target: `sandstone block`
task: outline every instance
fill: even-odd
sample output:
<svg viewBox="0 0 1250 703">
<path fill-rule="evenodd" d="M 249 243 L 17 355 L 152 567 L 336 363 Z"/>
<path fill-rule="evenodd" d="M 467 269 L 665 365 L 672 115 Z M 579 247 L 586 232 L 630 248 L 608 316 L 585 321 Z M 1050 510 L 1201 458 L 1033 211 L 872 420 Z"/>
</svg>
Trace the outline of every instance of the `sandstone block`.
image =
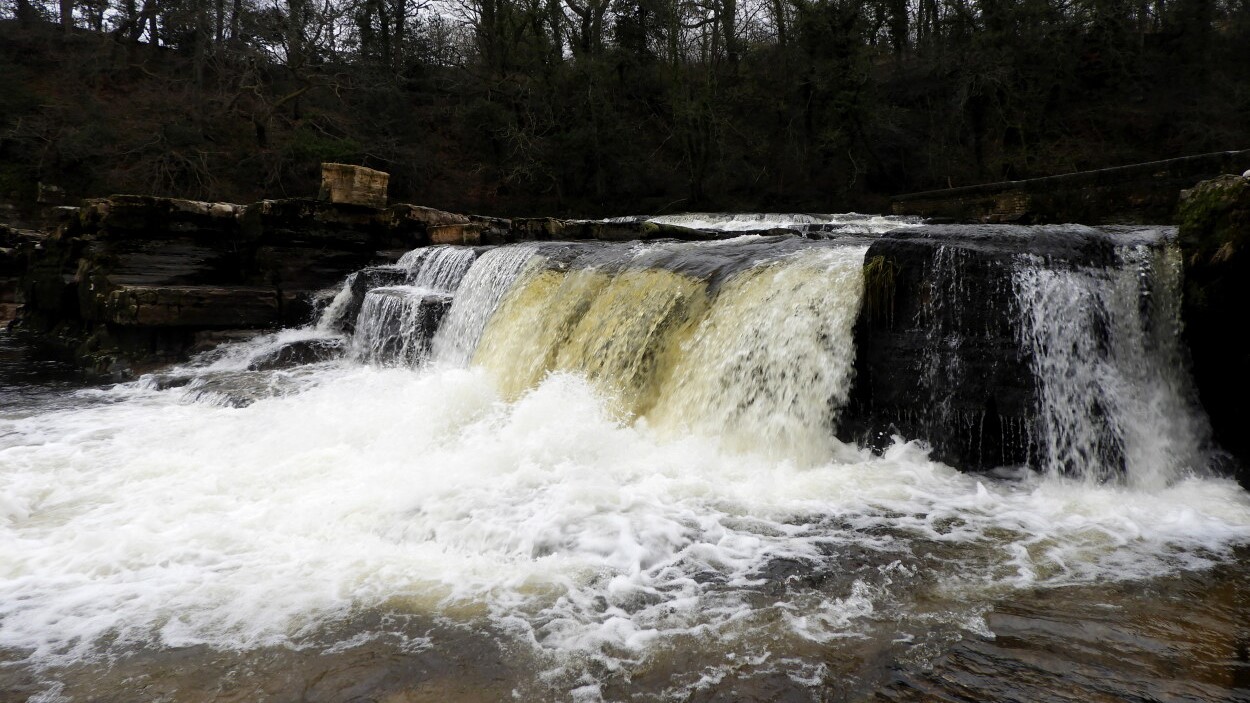
<svg viewBox="0 0 1250 703">
<path fill-rule="evenodd" d="M 337 204 L 350 204 L 378 208 L 386 208 L 389 173 L 354 165 L 331 163 L 323 163 L 322 171 L 321 199 Z"/>
<path fill-rule="evenodd" d="M 481 244 L 482 226 L 477 224 L 454 224 L 429 227 L 428 230 L 431 244 L 446 244 L 477 245 Z"/>
</svg>

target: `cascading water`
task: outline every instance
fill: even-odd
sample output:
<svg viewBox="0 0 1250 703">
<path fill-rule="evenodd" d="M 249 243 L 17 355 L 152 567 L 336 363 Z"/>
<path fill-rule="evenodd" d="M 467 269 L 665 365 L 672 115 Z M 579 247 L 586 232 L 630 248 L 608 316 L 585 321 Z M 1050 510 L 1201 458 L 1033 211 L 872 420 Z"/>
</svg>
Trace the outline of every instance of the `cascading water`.
<svg viewBox="0 0 1250 703">
<path fill-rule="evenodd" d="M 751 268 L 722 286 L 711 309 L 683 342 L 669 380 L 646 419 L 670 435 L 692 429 L 709 436 L 720 436 L 725 445 L 739 451 L 756 451 L 809 464 L 827 460 L 840 445 L 834 438 L 835 419 L 848 398 L 853 375 L 854 351 L 853 328 L 862 298 L 864 246 L 846 246 L 799 253 Z"/>
<path fill-rule="evenodd" d="M 1124 477 L 1129 484 L 1155 489 L 1183 474 L 1203 469 L 1207 431 L 1190 385 L 1180 339 L 1180 252 L 1176 246 L 1138 244 L 1117 249 L 1118 265 L 1110 268 L 1053 267 L 1036 257 L 1023 256 L 1013 277 L 1022 317 L 1020 332 L 1023 345 L 1030 353 L 1039 388 L 1038 421 L 1035 438 L 1044 470 L 1099 481 Z"/>
<path fill-rule="evenodd" d="M 1161 664 L 1198 697 L 1237 696 L 1237 684 L 1218 683 L 1234 661 L 1236 636 L 1210 623 L 1247 568 L 1240 546 L 1250 543 L 1250 498 L 1232 482 L 1188 472 L 1203 447 L 1177 339 L 1176 252 L 1154 242 L 1128 242 L 1109 267 L 1060 264 L 1013 253 L 1001 302 L 1017 312 L 1012 342 L 1039 381 L 1036 435 L 1046 471 L 1007 478 L 960 473 L 903 436 L 877 455 L 834 437 L 846 420 L 858 365 L 857 319 L 865 305 L 866 253 L 877 240 L 859 234 L 818 239 L 749 236 L 716 242 L 513 244 L 480 252 L 463 246 L 420 249 L 391 266 L 364 270 L 340 290 L 315 328 L 279 333 L 228 346 L 170 373 L 192 379 L 182 388 L 153 379 L 79 392 L 74 403 L 28 404 L 0 413 L 0 651 L 46 698 L 133 699 L 135 688 L 177 700 L 300 689 L 307 699 L 914 700 L 934 696 L 1043 700 L 1061 647 L 1027 648 L 1038 632 L 1083 632 L 1080 617 L 1122 606 L 1125 613 L 1198 606 L 1191 597 L 1152 601 L 1143 592 L 1212 583 L 1199 616 L 1176 615 L 1201 633 L 1160 644 L 1156 629 L 1122 634 L 1085 696 L 1140 696 L 1142 661 L 1201 640 L 1202 655 Z M 951 371 L 967 354 L 996 352 L 962 298 L 985 292 L 959 276 L 974 257 L 944 255 L 945 272 L 922 289 L 934 336 L 904 328 L 906 343 L 936 346 L 898 367 L 924 405 L 916 413 L 951 413 L 932 398 L 957 380 L 979 381 L 971 366 Z M 340 344 L 351 335 L 348 358 L 293 366 L 263 363 L 297 343 Z M 232 383 L 251 383 L 250 405 L 198 403 L 186 389 L 231 373 Z"/>
<path fill-rule="evenodd" d="M 435 246 L 406 252 L 394 265 L 407 272 L 407 284 L 413 286 L 444 293 L 454 292 L 477 258 L 477 251 L 468 247 L 446 246 Z"/>
<path fill-rule="evenodd" d="M 951 406 L 949 397 L 942 397 L 941 389 L 953 383 L 959 383 L 965 371 L 962 355 L 966 334 L 967 312 L 961 308 L 969 298 L 966 283 L 966 269 L 969 263 L 968 252 L 950 246 L 938 246 L 926 277 L 929 282 L 918 322 L 926 331 L 926 341 L 919 385 L 927 392 L 932 403 L 922 410 L 931 417 L 933 423 L 943 426 L 957 426 L 963 418 L 956 417 L 957 411 Z"/>
<path fill-rule="evenodd" d="M 354 287 L 359 274 L 354 272 L 348 276 L 338 291 L 320 313 L 314 325 L 315 329 L 321 332 L 332 332 L 340 325 L 352 301 Z"/>
<path fill-rule="evenodd" d="M 399 259 L 394 268 L 405 273 L 405 286 L 379 286 L 365 292 L 354 327 L 352 349 L 355 359 L 370 363 L 395 363 L 412 366 L 429 357 L 432 336 L 451 304 L 451 297 L 477 258 L 476 250 L 464 247 L 438 246 L 408 252 Z M 352 288 L 356 281 L 348 279 L 344 289 Z"/>
<path fill-rule="evenodd" d="M 351 316 L 353 323 L 368 290 L 387 285 L 403 285 L 426 290 L 434 294 L 449 295 L 455 291 L 477 257 L 477 251 L 470 247 L 448 246 L 432 246 L 407 252 L 393 265 L 376 267 L 349 275 L 340 288 L 317 318 L 313 328 L 322 332 L 332 332 L 344 326 L 345 318 Z M 372 282 L 366 273 L 383 280 Z"/>
<path fill-rule="evenodd" d="M 352 353 L 358 360 L 370 363 L 395 363 L 412 366 L 428 358 L 431 338 L 451 302 L 451 298 L 422 287 L 410 286 L 376 288 L 366 293 L 355 328 L 352 345 Z"/>
<path fill-rule="evenodd" d="M 536 249 L 528 244 L 487 251 L 468 272 L 461 284 L 462 294 L 456 296 L 445 321 L 436 334 L 433 341 L 434 356 L 437 360 L 454 365 L 465 365 L 471 357 L 488 322 L 502 298 L 531 261 Z"/>
</svg>

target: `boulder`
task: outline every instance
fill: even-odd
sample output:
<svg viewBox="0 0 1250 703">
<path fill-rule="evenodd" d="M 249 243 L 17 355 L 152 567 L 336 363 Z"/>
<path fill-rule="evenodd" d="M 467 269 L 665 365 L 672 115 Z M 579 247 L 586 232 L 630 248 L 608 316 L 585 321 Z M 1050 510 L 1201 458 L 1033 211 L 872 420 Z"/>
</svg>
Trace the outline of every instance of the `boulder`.
<svg viewBox="0 0 1250 703">
<path fill-rule="evenodd" d="M 43 205 L 60 205 L 64 203 L 67 197 L 64 189 L 59 186 L 38 182 L 37 189 L 36 202 Z"/>
<path fill-rule="evenodd" d="M 248 366 L 249 371 L 266 371 L 328 361 L 342 355 L 347 345 L 342 339 L 326 338 L 324 339 L 307 339 L 290 342 L 251 361 Z"/>
</svg>

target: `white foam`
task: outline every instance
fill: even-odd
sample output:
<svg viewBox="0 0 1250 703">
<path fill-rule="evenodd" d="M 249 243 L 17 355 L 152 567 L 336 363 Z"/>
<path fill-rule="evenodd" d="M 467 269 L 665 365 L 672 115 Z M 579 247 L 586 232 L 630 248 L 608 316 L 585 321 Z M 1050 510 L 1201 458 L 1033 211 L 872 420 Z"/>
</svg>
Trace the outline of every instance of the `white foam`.
<svg viewBox="0 0 1250 703">
<path fill-rule="evenodd" d="M 803 229 L 824 227 L 847 234 L 876 234 L 907 227 L 921 226 L 922 222 L 918 218 L 894 216 L 864 215 L 856 213 L 831 214 L 775 213 L 687 213 L 652 217 L 646 220 L 659 224 L 675 225 L 696 229 L 733 232 L 738 231 L 756 231 L 777 228 L 798 228 Z"/>
<path fill-rule="evenodd" d="M 1020 339 L 1032 355 L 1032 368 L 1039 381 L 1039 435 L 1044 470 L 1080 476 L 1091 482 L 1120 478 L 1143 488 L 1162 486 L 1179 476 L 1202 470 L 1208 431 L 1188 376 L 1181 337 L 1180 285 L 1182 272 L 1180 249 L 1174 245 L 1159 249 L 1141 245 L 1119 249 L 1120 266 L 1104 268 L 1052 268 L 1036 257 L 1023 257 L 1013 276 L 1016 298 L 1022 312 Z"/>
<path fill-rule="evenodd" d="M 502 403 L 485 374 L 460 368 L 382 369 L 330 364 L 314 368 L 309 389 L 237 409 L 182 403 L 179 393 L 124 386 L 111 391 L 112 403 L 0 422 L 0 647 L 30 648 L 36 659 L 50 662 L 94 656 L 103 648 L 204 643 L 223 648 L 314 644 L 329 623 L 362 609 L 389 608 L 467 618 L 483 617 L 562 663 L 592 659 L 615 668 L 679 637 L 711 635 L 729 642 L 751 642 L 764 626 L 801 639 L 852 638 L 876 617 L 900 617 L 911 583 L 909 567 L 891 565 L 918 550 L 942 550 L 940 588 L 961 622 L 974 604 L 1017 588 L 1144 576 L 1207 565 L 1250 536 L 1250 498 L 1230 481 L 1191 478 L 1152 492 L 1039 477 L 1022 482 L 993 482 L 932 463 L 915 444 L 898 443 L 878 459 L 865 454 L 809 467 L 719 448 L 714 438 L 657 439 L 645 428 L 620 425 L 583 378 L 555 374 L 515 403 Z M 848 590 L 795 589 L 761 603 L 762 569 L 779 559 L 837 568 L 843 548 L 878 554 L 883 569 L 856 576 Z"/>
</svg>

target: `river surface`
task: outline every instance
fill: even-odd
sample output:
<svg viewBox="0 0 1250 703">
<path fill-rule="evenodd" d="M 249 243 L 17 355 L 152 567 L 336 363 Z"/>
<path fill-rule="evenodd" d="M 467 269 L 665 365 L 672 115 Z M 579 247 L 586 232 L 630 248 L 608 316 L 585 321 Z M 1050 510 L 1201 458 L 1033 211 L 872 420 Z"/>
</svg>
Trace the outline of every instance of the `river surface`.
<svg viewBox="0 0 1250 703">
<path fill-rule="evenodd" d="M 349 306 L 345 285 L 316 324 L 225 346 L 182 366 L 123 384 L 88 385 L 8 332 L 0 340 L 0 700 L 61 701 L 1250 701 L 1250 496 L 1233 481 L 1182 462 L 1190 444 L 1163 431 L 1115 434 L 1130 464 L 1125 476 L 1016 467 L 975 475 L 930 460 L 926 445 L 899 436 L 880 454 L 835 440 L 829 429 L 853 379 L 851 330 L 862 296 L 863 238 L 893 221 L 829 245 L 748 238 L 728 243 L 426 251 L 401 261 L 408 279 L 376 287 L 359 306 L 350 335 L 333 321 Z M 1195 418 L 1175 415 L 1171 386 L 1094 368 L 1090 383 L 1150 385 L 1148 400 L 1100 423 L 1189 429 Z M 328 360 L 292 365 L 258 363 L 293 341 L 342 349 Z M 1046 280 L 1022 267 L 1020 300 L 1044 299 Z M 426 317 L 433 298 L 451 306 L 438 325 Z M 1036 319 L 1022 328 L 1029 339 L 1052 334 Z M 1082 290 L 1118 291 L 1113 275 Z M 1054 411 L 1046 422 L 1084 422 Z"/>
</svg>

